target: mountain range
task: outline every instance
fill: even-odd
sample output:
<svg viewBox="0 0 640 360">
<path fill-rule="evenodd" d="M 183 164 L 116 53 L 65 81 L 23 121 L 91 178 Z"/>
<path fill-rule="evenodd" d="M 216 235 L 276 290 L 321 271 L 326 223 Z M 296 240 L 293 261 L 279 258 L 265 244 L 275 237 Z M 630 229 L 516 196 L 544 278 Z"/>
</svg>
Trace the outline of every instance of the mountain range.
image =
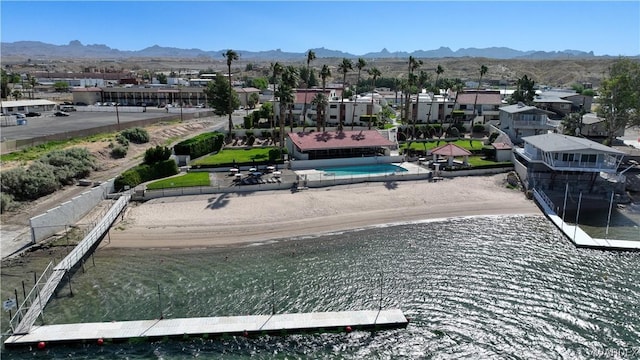
<svg viewBox="0 0 640 360">
<path fill-rule="evenodd" d="M 83 45 L 79 40 L 74 40 L 65 45 L 57 45 L 36 41 L 1 42 L 0 47 L 2 57 L 16 56 L 37 59 L 75 58 L 100 59 L 151 58 L 206 58 L 221 59 L 223 53 L 227 50 L 207 51 L 199 49 L 183 49 L 156 45 L 135 51 L 125 51 L 111 48 L 103 44 L 97 44 Z M 418 58 L 445 58 L 478 57 L 496 59 L 578 59 L 611 57 L 594 55 L 593 51 L 587 52 L 576 50 L 552 51 L 522 51 L 504 47 L 474 48 L 464 48 L 454 51 L 447 47 L 442 47 L 432 50 L 418 50 L 411 52 L 389 52 L 386 48 L 380 51 L 357 55 L 337 50 L 323 48 L 312 49 L 318 58 L 356 58 L 381 59 L 406 58 L 410 56 Z M 306 59 L 306 53 L 285 52 L 279 49 L 264 51 L 234 50 L 244 59 L 261 60 L 301 60 Z"/>
</svg>

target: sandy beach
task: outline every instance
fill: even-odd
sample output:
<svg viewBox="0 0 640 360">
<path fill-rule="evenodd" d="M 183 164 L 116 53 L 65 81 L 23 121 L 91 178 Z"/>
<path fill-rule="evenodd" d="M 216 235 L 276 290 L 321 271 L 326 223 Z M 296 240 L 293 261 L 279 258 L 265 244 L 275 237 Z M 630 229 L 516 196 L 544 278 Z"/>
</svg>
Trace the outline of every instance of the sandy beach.
<svg viewBox="0 0 640 360">
<path fill-rule="evenodd" d="M 191 248 L 224 246 L 293 237 L 316 235 L 387 224 L 456 217 L 483 215 L 542 215 L 533 201 L 527 200 L 523 192 L 506 188 L 506 173 L 490 176 L 452 178 L 437 182 L 418 181 L 358 184 L 305 190 L 297 192 L 285 191 L 272 191 L 249 193 L 216 194 L 161 198 L 138 204 L 132 204 L 112 227 L 106 248 Z"/>
</svg>

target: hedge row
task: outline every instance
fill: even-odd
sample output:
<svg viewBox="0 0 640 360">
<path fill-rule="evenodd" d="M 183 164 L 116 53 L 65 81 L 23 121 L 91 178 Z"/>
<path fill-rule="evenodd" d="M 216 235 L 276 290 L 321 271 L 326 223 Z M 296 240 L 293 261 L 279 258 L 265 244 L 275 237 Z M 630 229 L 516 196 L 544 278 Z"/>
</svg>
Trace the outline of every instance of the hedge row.
<svg viewBox="0 0 640 360">
<path fill-rule="evenodd" d="M 213 132 L 211 133 L 204 133 L 176 144 L 174 147 L 174 153 L 177 155 L 188 155 L 193 159 L 206 155 L 210 153 L 219 151 L 222 147 L 224 143 L 224 134 L 217 132 Z"/>
<path fill-rule="evenodd" d="M 179 171 L 176 162 L 172 159 L 170 159 L 151 164 L 142 164 L 126 171 L 116 178 L 114 182 L 115 191 L 122 191 L 127 185 L 132 188 L 144 182 L 162 178 L 178 174 Z"/>
</svg>

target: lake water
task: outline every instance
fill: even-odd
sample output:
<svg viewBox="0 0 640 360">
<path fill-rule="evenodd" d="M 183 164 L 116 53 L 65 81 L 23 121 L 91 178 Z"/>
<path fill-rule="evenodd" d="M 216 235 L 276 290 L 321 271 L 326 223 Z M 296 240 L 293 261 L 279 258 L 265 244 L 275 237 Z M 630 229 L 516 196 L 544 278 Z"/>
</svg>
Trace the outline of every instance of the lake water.
<svg viewBox="0 0 640 360">
<path fill-rule="evenodd" d="M 577 249 L 543 216 L 510 216 L 506 217 L 476 217 L 381 227 L 324 236 L 214 249 L 166 250 L 131 250 L 99 249 L 90 261 L 72 277 L 73 298 L 65 286 L 46 308 L 45 316 L 48 323 L 63 323 L 142 319 L 227 315 L 269 314 L 273 305 L 277 312 L 297 312 L 401 308 L 412 323 L 405 329 L 339 334 L 297 335 L 274 337 L 175 340 L 121 344 L 50 346 L 46 352 L 26 349 L 3 351 L 2 359 L 193 359 L 293 358 L 314 359 L 506 359 L 631 359 L 640 357 L 640 253 Z M 41 270 L 53 254 L 42 252 L 30 256 L 21 263 L 2 266 L 2 297 L 11 296 L 22 280 L 33 283 L 32 270 Z"/>
</svg>

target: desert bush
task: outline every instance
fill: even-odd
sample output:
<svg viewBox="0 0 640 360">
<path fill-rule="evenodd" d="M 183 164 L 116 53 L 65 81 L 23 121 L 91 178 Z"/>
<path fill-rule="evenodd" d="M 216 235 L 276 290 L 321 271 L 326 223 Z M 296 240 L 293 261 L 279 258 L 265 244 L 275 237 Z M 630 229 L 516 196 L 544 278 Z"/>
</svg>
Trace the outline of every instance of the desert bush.
<svg viewBox="0 0 640 360">
<path fill-rule="evenodd" d="M 144 159 L 144 163 L 151 164 L 169 159 L 171 157 L 172 151 L 165 146 L 155 146 L 157 147 L 150 148 L 145 151 Z"/>
<path fill-rule="evenodd" d="M 112 158 L 118 159 L 123 158 L 127 155 L 128 151 L 128 148 L 124 146 L 120 145 L 115 145 L 112 149 L 110 154 Z"/>
<path fill-rule="evenodd" d="M 38 161 L 54 166 L 54 172 L 59 182 L 63 185 L 73 184 L 75 179 L 82 178 L 88 176 L 92 171 L 97 169 L 97 166 L 95 158 L 86 148 L 71 148 L 73 149 L 61 150 L 55 150 L 41 157 Z"/>
<path fill-rule="evenodd" d="M 129 145 L 129 140 L 122 134 L 117 134 L 116 137 L 116 142 L 121 145 L 125 147 L 128 147 Z"/>
<path fill-rule="evenodd" d="M 7 211 L 11 210 L 14 206 L 15 204 L 12 195 L 4 193 L 0 193 L 0 213 L 4 213 Z"/>
<path fill-rule="evenodd" d="M 120 132 L 120 134 L 133 143 L 140 144 L 149 142 L 149 134 L 144 128 L 137 128 L 126 129 Z"/>
<path fill-rule="evenodd" d="M 55 174 L 55 167 L 49 164 L 44 163 L 40 161 L 36 161 L 30 165 L 27 169 L 21 168 L 17 168 L 6 171 L 1 174 L 2 188 L 2 192 L 12 195 L 16 200 L 21 201 L 35 200 L 40 197 L 51 193 L 55 191 L 60 187 L 60 183 Z"/>
</svg>

